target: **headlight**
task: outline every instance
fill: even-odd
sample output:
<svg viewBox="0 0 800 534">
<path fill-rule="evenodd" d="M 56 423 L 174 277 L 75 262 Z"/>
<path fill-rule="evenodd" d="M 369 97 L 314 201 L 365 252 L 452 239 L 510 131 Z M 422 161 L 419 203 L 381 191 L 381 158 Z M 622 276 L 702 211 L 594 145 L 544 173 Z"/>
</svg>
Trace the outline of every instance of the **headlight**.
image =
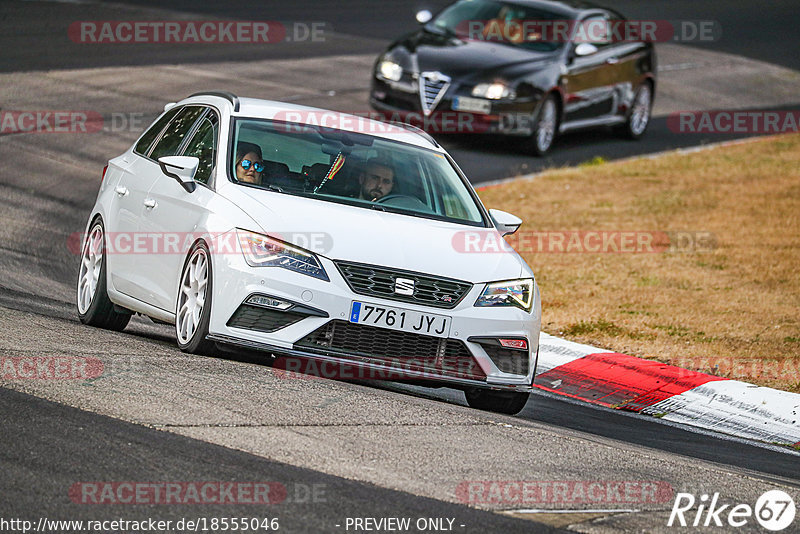
<svg viewBox="0 0 800 534">
<path fill-rule="evenodd" d="M 497 282 L 488 284 L 482 295 L 476 301 L 475 306 L 482 307 L 505 306 L 515 306 L 527 312 L 531 311 L 534 295 L 534 281 L 531 279 L 514 280 Z"/>
<path fill-rule="evenodd" d="M 472 96 L 495 100 L 504 99 L 514 99 L 516 95 L 514 90 L 502 83 L 490 83 L 492 84 L 482 83 L 475 86 L 471 92 Z"/>
<path fill-rule="evenodd" d="M 400 65 L 390 60 L 381 60 L 378 66 L 378 71 L 383 78 L 393 81 L 398 81 L 401 79 L 403 71 Z"/>
<path fill-rule="evenodd" d="M 237 229 L 238 240 L 247 264 L 253 267 L 279 267 L 324 280 L 329 281 L 327 274 L 316 255 L 294 246 L 264 235 Z"/>
</svg>

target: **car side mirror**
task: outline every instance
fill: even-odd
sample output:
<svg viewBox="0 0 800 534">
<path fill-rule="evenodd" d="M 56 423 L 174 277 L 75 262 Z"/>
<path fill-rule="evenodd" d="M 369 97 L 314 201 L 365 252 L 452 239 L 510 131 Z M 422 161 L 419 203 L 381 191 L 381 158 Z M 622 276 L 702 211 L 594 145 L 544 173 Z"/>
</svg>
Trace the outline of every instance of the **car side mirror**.
<svg viewBox="0 0 800 534">
<path fill-rule="evenodd" d="M 188 156 L 165 156 L 158 159 L 159 165 L 162 171 L 165 175 L 175 179 L 188 193 L 192 193 L 196 188 L 196 184 L 194 177 L 199 165 L 199 158 Z"/>
<path fill-rule="evenodd" d="M 598 48 L 594 45 L 590 43 L 584 42 L 577 45 L 574 50 L 574 54 L 578 57 L 582 57 L 592 55 L 598 52 Z"/>
<path fill-rule="evenodd" d="M 432 18 L 432 13 L 428 10 L 421 10 L 417 12 L 415 17 L 417 22 L 420 24 L 427 24 Z"/>
<path fill-rule="evenodd" d="M 522 224 L 523 222 L 520 218 L 512 214 L 496 209 L 490 209 L 489 213 L 496 227 L 501 234 L 505 236 L 516 232 Z"/>
</svg>

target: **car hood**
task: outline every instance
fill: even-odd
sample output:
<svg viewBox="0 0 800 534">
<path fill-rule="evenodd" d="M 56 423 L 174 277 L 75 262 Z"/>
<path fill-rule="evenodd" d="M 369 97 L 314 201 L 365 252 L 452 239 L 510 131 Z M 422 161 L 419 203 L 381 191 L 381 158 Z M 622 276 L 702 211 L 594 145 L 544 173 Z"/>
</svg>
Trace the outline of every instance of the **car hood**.
<svg viewBox="0 0 800 534">
<path fill-rule="evenodd" d="M 259 231 L 331 259 L 385 266 L 463 280 L 475 283 L 529 276 L 532 271 L 514 251 L 498 252 L 492 246 L 483 248 L 489 252 L 465 252 L 462 244 L 466 235 L 490 235 L 489 240 L 502 239 L 494 229 L 479 228 L 422 218 L 345 205 L 238 186 L 228 189 L 225 196 L 245 211 L 262 228 L 245 228 L 246 230 Z"/>
<path fill-rule="evenodd" d="M 424 31 L 420 31 L 399 42 L 393 50 L 405 64 L 403 68 L 414 68 L 411 56 L 416 55 L 416 64 L 419 72 L 432 71 L 439 71 L 449 76 L 463 80 L 483 79 L 494 76 L 501 76 L 504 71 L 510 68 L 525 65 L 535 68 L 539 64 L 546 64 L 555 60 L 559 52 L 539 52 L 503 44 L 476 40 L 467 40 L 439 35 Z"/>
</svg>

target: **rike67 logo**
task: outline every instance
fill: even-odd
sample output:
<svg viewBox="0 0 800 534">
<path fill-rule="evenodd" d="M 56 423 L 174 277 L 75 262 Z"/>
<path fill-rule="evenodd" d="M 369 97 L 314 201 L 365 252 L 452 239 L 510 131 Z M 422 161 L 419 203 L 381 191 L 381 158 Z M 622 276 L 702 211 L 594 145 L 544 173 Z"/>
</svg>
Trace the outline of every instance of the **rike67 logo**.
<svg viewBox="0 0 800 534">
<path fill-rule="evenodd" d="M 795 503 L 791 496 L 780 490 L 772 490 L 764 493 L 757 500 L 754 506 L 747 504 L 722 504 L 719 500 L 719 493 L 700 495 L 699 502 L 694 495 L 689 493 L 677 493 L 668 521 L 666 526 L 693 527 L 731 527 L 738 528 L 752 523 L 753 519 L 763 528 L 770 531 L 782 531 L 791 525 L 795 519 L 796 509 Z"/>
</svg>

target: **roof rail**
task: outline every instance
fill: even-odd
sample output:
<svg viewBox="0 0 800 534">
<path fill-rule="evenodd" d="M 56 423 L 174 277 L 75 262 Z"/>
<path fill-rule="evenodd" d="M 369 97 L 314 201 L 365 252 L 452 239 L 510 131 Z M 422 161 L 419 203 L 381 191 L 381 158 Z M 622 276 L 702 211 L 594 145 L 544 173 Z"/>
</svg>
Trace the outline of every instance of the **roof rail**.
<svg viewBox="0 0 800 534">
<path fill-rule="evenodd" d="M 239 98 L 234 94 L 228 91 L 204 91 L 191 94 L 189 98 L 193 97 L 202 96 L 212 96 L 224 98 L 230 102 L 234 108 L 234 112 L 238 112 L 240 107 Z"/>
<path fill-rule="evenodd" d="M 440 146 L 431 135 L 426 132 L 422 129 L 413 125 L 404 122 L 398 121 L 389 121 L 388 124 L 399 126 L 411 132 L 415 133 L 424 139 L 430 142 L 433 146 L 437 148 L 441 148 Z"/>
</svg>

